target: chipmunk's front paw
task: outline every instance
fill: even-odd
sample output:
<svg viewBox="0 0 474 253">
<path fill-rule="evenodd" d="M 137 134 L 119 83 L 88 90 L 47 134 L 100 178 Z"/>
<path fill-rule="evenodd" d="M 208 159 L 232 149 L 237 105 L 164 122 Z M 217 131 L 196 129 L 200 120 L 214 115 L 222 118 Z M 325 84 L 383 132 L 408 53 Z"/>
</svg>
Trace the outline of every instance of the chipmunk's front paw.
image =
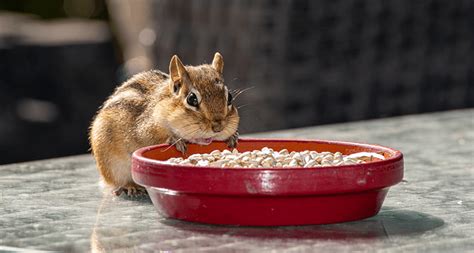
<svg viewBox="0 0 474 253">
<path fill-rule="evenodd" d="M 177 150 L 184 154 L 186 153 L 187 149 L 187 145 L 185 141 L 183 140 L 178 141 L 175 145 Z"/>
<path fill-rule="evenodd" d="M 235 148 L 237 146 L 238 142 L 239 133 L 236 131 L 226 142 L 229 148 Z"/>
<path fill-rule="evenodd" d="M 187 149 L 187 144 L 185 140 L 181 138 L 174 137 L 170 137 L 168 141 L 169 144 L 176 147 L 177 150 L 184 154 L 186 153 Z"/>
</svg>

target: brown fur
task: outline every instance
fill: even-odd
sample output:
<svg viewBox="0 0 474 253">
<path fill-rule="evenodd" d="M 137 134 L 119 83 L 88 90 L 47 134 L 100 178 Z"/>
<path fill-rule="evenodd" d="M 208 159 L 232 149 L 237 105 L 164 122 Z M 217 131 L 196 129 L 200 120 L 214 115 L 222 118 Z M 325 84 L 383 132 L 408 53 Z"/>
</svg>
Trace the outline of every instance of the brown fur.
<svg viewBox="0 0 474 253">
<path fill-rule="evenodd" d="M 134 193 L 138 187 L 132 180 L 130 170 L 131 153 L 140 147 L 167 142 L 176 142 L 179 149 L 184 152 L 186 148 L 186 142 L 196 140 L 200 138 L 212 138 L 216 140 L 228 140 L 229 146 L 235 146 L 237 139 L 237 130 L 239 119 L 235 105 L 227 106 L 227 91 L 223 83 L 222 73 L 223 63 L 222 56 L 216 52 L 212 65 L 184 66 L 176 55 L 170 62 L 170 76 L 159 71 L 148 71 L 135 75 L 116 89 L 99 110 L 90 128 L 90 141 L 93 154 L 96 160 L 98 169 L 105 182 L 116 189 L 124 189 Z M 201 95 L 201 101 L 197 109 L 191 108 L 185 104 L 188 93 L 193 90 Z M 213 126 L 223 130 L 219 132 L 212 131 Z M 173 88 L 176 84 L 179 89 L 175 94 Z"/>
</svg>

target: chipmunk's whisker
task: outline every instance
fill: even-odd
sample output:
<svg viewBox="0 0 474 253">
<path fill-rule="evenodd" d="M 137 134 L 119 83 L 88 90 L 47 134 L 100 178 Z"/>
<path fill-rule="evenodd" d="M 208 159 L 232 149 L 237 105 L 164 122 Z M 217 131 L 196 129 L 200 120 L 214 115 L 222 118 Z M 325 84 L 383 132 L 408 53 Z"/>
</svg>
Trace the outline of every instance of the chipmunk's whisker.
<svg viewBox="0 0 474 253">
<path fill-rule="evenodd" d="M 237 109 L 240 109 L 249 105 L 251 104 L 244 104 L 239 106 L 238 105 Z"/>
<path fill-rule="evenodd" d="M 248 87 L 238 91 L 234 96 L 233 94 L 233 101 L 243 93 L 256 87 L 254 86 L 250 86 L 252 87 Z"/>
<path fill-rule="evenodd" d="M 160 152 L 165 152 L 166 151 L 173 146 L 174 146 L 180 141 L 184 139 L 182 138 L 178 138 L 178 140 L 177 140 L 173 143 L 169 145 L 166 149 L 165 149 Z"/>
<path fill-rule="evenodd" d="M 236 88 L 238 89 L 229 90 L 231 91 L 229 91 L 234 97 L 236 93 L 237 94 L 239 91 L 240 93 L 240 89 Z"/>
</svg>

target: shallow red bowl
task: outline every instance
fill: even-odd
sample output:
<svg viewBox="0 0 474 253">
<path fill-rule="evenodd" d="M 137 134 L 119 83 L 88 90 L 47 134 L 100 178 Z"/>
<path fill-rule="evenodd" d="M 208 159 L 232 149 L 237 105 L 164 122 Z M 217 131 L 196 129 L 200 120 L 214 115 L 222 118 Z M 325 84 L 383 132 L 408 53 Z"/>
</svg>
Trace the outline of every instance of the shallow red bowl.
<svg viewBox="0 0 474 253">
<path fill-rule="evenodd" d="M 385 160 L 355 165 L 309 168 L 240 168 L 199 167 L 165 164 L 163 160 L 182 155 L 174 147 L 170 148 L 166 144 L 142 148 L 134 152 L 132 160 L 132 175 L 135 182 L 146 187 L 154 205 L 161 214 L 167 217 L 202 223 L 263 226 L 315 224 L 324 224 L 356 220 L 372 216 L 377 214 L 390 187 L 400 182 L 403 177 L 403 157 L 401 152 L 383 146 L 344 142 L 312 140 L 240 139 L 237 148 L 241 152 L 269 147 L 275 150 L 287 149 L 293 151 L 314 150 L 319 152 L 326 151 L 348 154 L 365 151 L 383 153 Z M 216 149 L 222 150 L 227 148 L 223 142 L 214 142 L 207 146 L 189 144 L 187 155 L 198 153 L 208 153 Z"/>
</svg>

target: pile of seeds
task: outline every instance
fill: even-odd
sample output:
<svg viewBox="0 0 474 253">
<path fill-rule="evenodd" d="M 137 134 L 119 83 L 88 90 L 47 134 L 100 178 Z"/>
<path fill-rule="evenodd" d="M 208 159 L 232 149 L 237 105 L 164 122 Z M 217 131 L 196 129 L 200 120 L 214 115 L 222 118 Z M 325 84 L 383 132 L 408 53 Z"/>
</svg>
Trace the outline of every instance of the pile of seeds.
<svg viewBox="0 0 474 253">
<path fill-rule="evenodd" d="M 385 160 L 384 156 L 376 153 L 366 152 L 362 152 L 345 155 L 339 152 L 334 153 L 328 152 L 319 152 L 306 150 L 299 152 L 294 151 L 290 152 L 286 149 L 275 151 L 270 148 L 265 147 L 260 150 L 249 151 L 241 153 L 236 149 L 231 151 L 227 150 L 220 151 L 215 150 L 207 154 L 194 154 L 185 159 L 178 157 L 168 159 L 166 162 L 173 164 L 202 166 L 223 167 L 255 168 L 290 167 L 313 167 L 332 166 L 358 164 L 378 160 Z"/>
</svg>

